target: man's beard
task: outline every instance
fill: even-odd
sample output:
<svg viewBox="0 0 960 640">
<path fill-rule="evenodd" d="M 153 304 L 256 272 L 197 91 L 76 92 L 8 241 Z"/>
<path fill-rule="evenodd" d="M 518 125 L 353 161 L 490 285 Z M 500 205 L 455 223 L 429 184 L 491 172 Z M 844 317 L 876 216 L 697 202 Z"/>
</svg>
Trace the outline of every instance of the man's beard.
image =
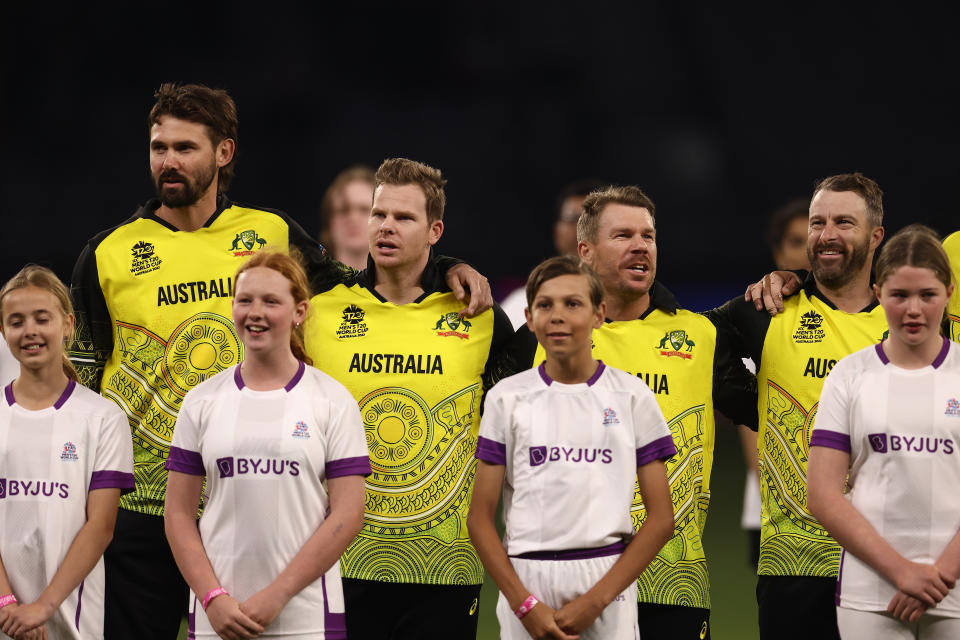
<svg viewBox="0 0 960 640">
<path fill-rule="evenodd" d="M 825 245 L 818 245 L 813 252 L 808 250 L 807 254 L 814 276 L 818 283 L 830 289 L 838 289 L 848 284 L 857 277 L 865 264 L 869 255 L 869 238 L 865 238 L 862 243 L 853 243 L 848 252 L 844 246 L 833 243 Z M 833 247 L 845 251 L 841 264 L 836 268 L 827 269 L 820 264 L 819 257 L 817 253 L 820 249 Z"/>
<path fill-rule="evenodd" d="M 189 177 L 173 169 L 162 172 L 155 182 L 155 188 L 157 196 L 166 208 L 178 208 L 194 205 L 205 192 L 209 189 L 218 170 L 214 162 L 207 170 L 197 175 L 196 181 L 191 181 Z M 174 178 L 180 181 L 181 187 L 175 190 L 164 190 L 163 186 L 163 180 Z"/>
</svg>

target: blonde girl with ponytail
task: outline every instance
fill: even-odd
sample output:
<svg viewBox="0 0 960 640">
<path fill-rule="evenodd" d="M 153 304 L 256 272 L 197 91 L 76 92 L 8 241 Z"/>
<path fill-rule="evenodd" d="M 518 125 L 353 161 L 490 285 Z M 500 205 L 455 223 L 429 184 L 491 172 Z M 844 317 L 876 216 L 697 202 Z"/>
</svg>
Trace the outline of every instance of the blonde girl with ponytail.
<svg viewBox="0 0 960 640">
<path fill-rule="evenodd" d="M 115 404 L 78 384 L 78 377 L 64 350 L 73 337 L 74 317 L 68 290 L 51 270 L 30 264 L 0 288 L 0 329 L 13 357 L 19 362 L 19 375 L 4 388 L 0 402 L 0 510 L 0 638 L 51 639 L 102 638 L 104 602 L 103 553 L 112 537 L 121 493 L 134 489 L 133 456 L 127 419 Z"/>
</svg>

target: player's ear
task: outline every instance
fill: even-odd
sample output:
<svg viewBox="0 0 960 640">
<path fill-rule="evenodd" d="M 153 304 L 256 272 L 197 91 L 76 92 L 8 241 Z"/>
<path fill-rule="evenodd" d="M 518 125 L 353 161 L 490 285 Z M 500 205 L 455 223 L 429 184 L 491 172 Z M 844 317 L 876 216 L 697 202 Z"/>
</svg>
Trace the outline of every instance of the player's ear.
<svg viewBox="0 0 960 640">
<path fill-rule="evenodd" d="M 235 153 L 236 145 L 235 141 L 231 138 L 225 138 L 218 143 L 215 152 L 216 163 L 218 167 L 222 167 L 228 165 L 233 159 Z"/>
<path fill-rule="evenodd" d="M 439 240 L 442 235 L 444 227 L 442 220 L 438 219 L 430 222 L 429 237 L 428 242 L 432 247 Z"/>
<path fill-rule="evenodd" d="M 580 241 L 577 246 L 578 254 L 581 259 L 590 265 L 593 254 L 593 247 L 586 242 Z"/>
</svg>

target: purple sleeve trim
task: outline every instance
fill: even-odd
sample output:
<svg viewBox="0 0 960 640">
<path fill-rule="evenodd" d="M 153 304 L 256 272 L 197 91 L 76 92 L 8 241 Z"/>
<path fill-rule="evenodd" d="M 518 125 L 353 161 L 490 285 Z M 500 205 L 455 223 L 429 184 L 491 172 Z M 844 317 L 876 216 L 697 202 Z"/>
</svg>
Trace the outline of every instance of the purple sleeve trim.
<svg viewBox="0 0 960 640">
<path fill-rule="evenodd" d="M 847 453 L 851 453 L 851 444 L 850 437 L 844 434 L 824 429 L 814 429 L 811 438 L 810 446 L 818 446 L 836 449 Z"/>
<path fill-rule="evenodd" d="M 326 477 L 330 478 L 354 475 L 369 476 L 372 472 L 370 461 L 368 456 L 359 456 L 328 461 L 326 464 Z"/>
<path fill-rule="evenodd" d="M 134 475 L 132 473 L 110 470 L 102 470 L 92 472 L 89 490 L 109 488 L 120 488 L 122 494 L 128 493 L 133 491 L 135 487 Z"/>
<path fill-rule="evenodd" d="M 192 475 L 205 475 L 206 473 L 201 454 L 196 452 L 171 446 L 165 466 L 165 469 L 169 471 L 175 471 Z"/>
<path fill-rule="evenodd" d="M 506 449 L 505 444 L 489 439 L 482 437 L 478 437 L 477 449 L 475 453 L 475 457 L 486 462 L 497 465 L 506 466 Z"/>
<path fill-rule="evenodd" d="M 636 466 L 640 467 L 655 460 L 666 460 L 676 455 L 677 451 L 671 436 L 664 436 L 647 444 L 636 450 Z"/>
</svg>

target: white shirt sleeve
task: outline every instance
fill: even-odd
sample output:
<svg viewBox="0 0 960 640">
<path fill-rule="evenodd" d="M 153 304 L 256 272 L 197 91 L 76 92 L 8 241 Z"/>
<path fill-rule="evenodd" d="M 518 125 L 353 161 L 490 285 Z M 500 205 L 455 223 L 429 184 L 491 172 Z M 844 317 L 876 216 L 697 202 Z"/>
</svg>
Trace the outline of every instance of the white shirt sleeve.
<svg viewBox="0 0 960 640">
<path fill-rule="evenodd" d="M 105 488 L 120 488 L 124 494 L 134 490 L 133 461 L 132 441 L 127 417 L 116 405 L 108 401 L 110 405 L 100 424 L 100 430 L 90 483 L 89 490 Z"/>
<path fill-rule="evenodd" d="M 196 395 L 192 390 L 186 394 L 177 417 L 167 461 L 164 467 L 169 471 L 174 471 L 201 476 L 206 474 L 200 450 L 200 437 L 201 419 L 199 403 L 193 401 Z"/>
<path fill-rule="evenodd" d="M 676 448 L 668 427 L 654 395 L 647 386 L 641 383 L 639 387 L 641 392 L 632 395 L 632 414 L 636 453 L 636 465 L 640 467 L 655 460 L 666 460 L 676 454 Z"/>
<path fill-rule="evenodd" d="M 358 404 L 348 390 L 338 383 L 332 383 L 329 387 L 329 416 L 326 428 L 326 452 L 325 472 L 327 478 L 354 475 L 369 476 L 371 472 L 368 446 Z"/>
<path fill-rule="evenodd" d="M 849 382 L 847 374 L 849 367 L 842 359 L 830 371 L 824 381 L 820 397 L 811 438 L 811 446 L 819 446 L 837 449 L 849 453 L 851 452 L 851 427 L 849 417 Z"/>
<path fill-rule="evenodd" d="M 488 463 L 498 465 L 506 465 L 506 438 L 507 418 L 502 395 L 495 386 L 488 392 L 484 407 L 484 413 L 481 419 L 477 448 L 475 457 Z"/>
</svg>

